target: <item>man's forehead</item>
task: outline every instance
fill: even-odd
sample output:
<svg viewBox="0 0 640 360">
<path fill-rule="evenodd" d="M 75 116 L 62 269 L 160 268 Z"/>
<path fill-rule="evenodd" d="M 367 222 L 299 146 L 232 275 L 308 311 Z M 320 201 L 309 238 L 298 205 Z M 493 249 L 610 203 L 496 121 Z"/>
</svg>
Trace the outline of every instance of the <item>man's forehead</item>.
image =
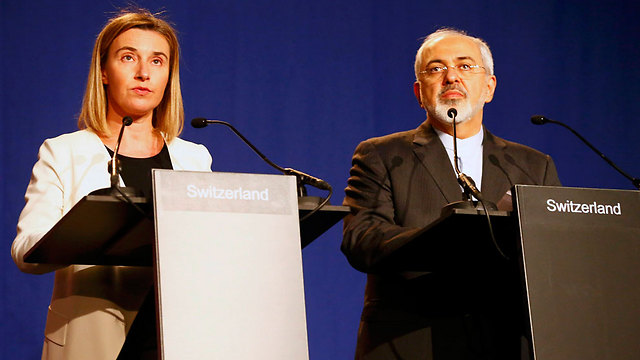
<svg viewBox="0 0 640 360">
<path fill-rule="evenodd" d="M 432 40 L 426 45 L 422 55 L 423 61 L 443 60 L 465 58 L 470 58 L 479 62 L 481 58 L 481 53 L 478 44 L 468 37 L 460 35 L 442 35 L 444 36 Z"/>
</svg>

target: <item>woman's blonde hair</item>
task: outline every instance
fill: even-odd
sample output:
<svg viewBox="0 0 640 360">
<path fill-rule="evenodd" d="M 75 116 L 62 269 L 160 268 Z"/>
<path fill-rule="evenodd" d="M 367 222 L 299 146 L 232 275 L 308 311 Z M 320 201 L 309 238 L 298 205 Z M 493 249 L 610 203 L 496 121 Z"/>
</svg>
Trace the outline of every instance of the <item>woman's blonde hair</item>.
<svg viewBox="0 0 640 360">
<path fill-rule="evenodd" d="M 78 128 L 83 129 L 87 128 L 100 135 L 111 135 L 106 120 L 107 107 L 106 86 L 102 81 L 102 70 L 108 55 L 109 48 L 117 36 L 132 28 L 136 28 L 155 31 L 164 36 L 170 46 L 170 70 L 168 82 L 161 103 L 154 109 L 153 118 L 153 127 L 164 135 L 166 141 L 170 141 L 181 133 L 184 121 L 184 114 L 179 75 L 179 45 L 175 31 L 171 25 L 146 10 L 126 11 L 118 16 L 109 20 L 98 36 L 94 46 L 88 80 L 81 111 L 78 120 Z"/>
</svg>

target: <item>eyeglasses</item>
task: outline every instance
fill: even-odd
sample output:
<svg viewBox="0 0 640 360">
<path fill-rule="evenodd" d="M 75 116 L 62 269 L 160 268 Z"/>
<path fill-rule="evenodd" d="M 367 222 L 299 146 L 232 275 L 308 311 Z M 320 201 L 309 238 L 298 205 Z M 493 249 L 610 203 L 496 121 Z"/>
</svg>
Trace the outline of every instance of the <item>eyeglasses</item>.
<svg viewBox="0 0 640 360">
<path fill-rule="evenodd" d="M 481 73 L 486 69 L 482 66 L 478 65 L 460 64 L 462 65 L 443 66 L 445 65 L 435 65 L 431 66 L 424 70 L 419 72 L 419 74 L 426 74 L 427 77 L 435 79 L 443 76 L 447 70 L 454 69 L 458 70 L 459 76 L 466 79 L 472 76 L 470 75 Z"/>
</svg>

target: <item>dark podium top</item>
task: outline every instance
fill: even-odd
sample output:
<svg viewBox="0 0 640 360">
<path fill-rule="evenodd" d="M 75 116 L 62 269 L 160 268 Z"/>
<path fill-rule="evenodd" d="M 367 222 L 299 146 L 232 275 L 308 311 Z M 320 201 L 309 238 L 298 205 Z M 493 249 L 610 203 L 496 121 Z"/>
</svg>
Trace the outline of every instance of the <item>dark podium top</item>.
<svg viewBox="0 0 640 360">
<path fill-rule="evenodd" d="M 88 195 L 83 198 L 24 256 L 25 262 L 36 263 L 62 264 L 113 265 L 149 266 L 153 264 L 154 225 L 152 216 L 143 214 L 133 206 L 122 199 L 107 195 Z M 300 224 L 301 248 L 305 247 L 349 213 L 348 207 L 328 205 Z M 149 214 L 152 206 L 150 202 L 141 197 L 133 197 L 132 202 Z M 300 217 L 310 212 L 315 206 L 302 203 L 299 208 Z"/>
<path fill-rule="evenodd" d="M 418 231 L 377 266 L 378 271 L 388 269 L 395 271 L 406 271 L 429 272 L 440 270 L 464 270 L 477 265 L 478 261 L 482 261 L 485 265 L 501 257 L 494 244 L 489 232 L 487 217 L 483 210 L 469 209 L 448 209 L 438 219 Z M 489 215 L 497 244 L 503 252 L 513 256 L 517 250 L 517 222 L 510 212 L 498 210 L 489 210 Z"/>
</svg>

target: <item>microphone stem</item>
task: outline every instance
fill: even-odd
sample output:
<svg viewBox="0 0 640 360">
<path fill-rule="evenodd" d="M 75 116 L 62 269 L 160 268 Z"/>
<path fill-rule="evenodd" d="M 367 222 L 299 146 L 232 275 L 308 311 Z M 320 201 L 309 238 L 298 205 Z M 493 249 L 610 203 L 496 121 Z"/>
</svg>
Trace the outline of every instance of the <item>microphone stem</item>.
<svg viewBox="0 0 640 360">
<path fill-rule="evenodd" d="M 270 160 L 262 153 L 246 138 L 233 126 L 229 123 L 224 121 L 218 120 L 206 120 L 207 123 L 211 123 L 224 125 L 231 129 L 234 133 L 244 141 L 255 153 L 271 166 L 281 172 L 285 173 L 287 170 L 274 163 Z"/>
<path fill-rule="evenodd" d="M 120 145 L 124 130 L 127 125 L 126 120 L 126 116 L 124 120 L 123 118 L 123 123 L 121 127 L 114 151 L 111 161 L 111 171 L 110 182 L 112 188 L 117 188 L 119 184 L 117 157 L 119 150 Z"/>
<path fill-rule="evenodd" d="M 454 168 L 457 175 L 459 176 L 461 172 L 460 171 L 458 165 L 457 141 L 456 124 L 456 117 L 454 114 L 453 121 L 453 138 L 454 158 Z"/>
<path fill-rule="evenodd" d="M 329 191 L 329 197 L 331 197 L 332 189 L 328 183 L 312 176 L 290 168 L 283 168 L 270 160 L 263 154 L 245 137 L 232 125 L 227 122 L 219 120 L 214 120 L 202 119 L 207 124 L 219 124 L 227 126 L 229 128 L 263 160 L 271 166 L 286 175 L 293 175 L 297 178 L 298 188 L 298 196 L 307 196 L 306 189 L 303 185 L 307 184 L 316 187 L 316 188 Z"/>
<path fill-rule="evenodd" d="M 561 122 L 549 119 L 547 119 L 548 122 L 556 124 L 564 127 L 575 135 L 612 167 L 626 178 L 631 181 L 636 188 L 640 189 L 640 179 L 634 178 L 623 170 L 621 169 L 603 153 L 596 148 L 587 140 L 577 132 L 569 126 Z"/>
</svg>

